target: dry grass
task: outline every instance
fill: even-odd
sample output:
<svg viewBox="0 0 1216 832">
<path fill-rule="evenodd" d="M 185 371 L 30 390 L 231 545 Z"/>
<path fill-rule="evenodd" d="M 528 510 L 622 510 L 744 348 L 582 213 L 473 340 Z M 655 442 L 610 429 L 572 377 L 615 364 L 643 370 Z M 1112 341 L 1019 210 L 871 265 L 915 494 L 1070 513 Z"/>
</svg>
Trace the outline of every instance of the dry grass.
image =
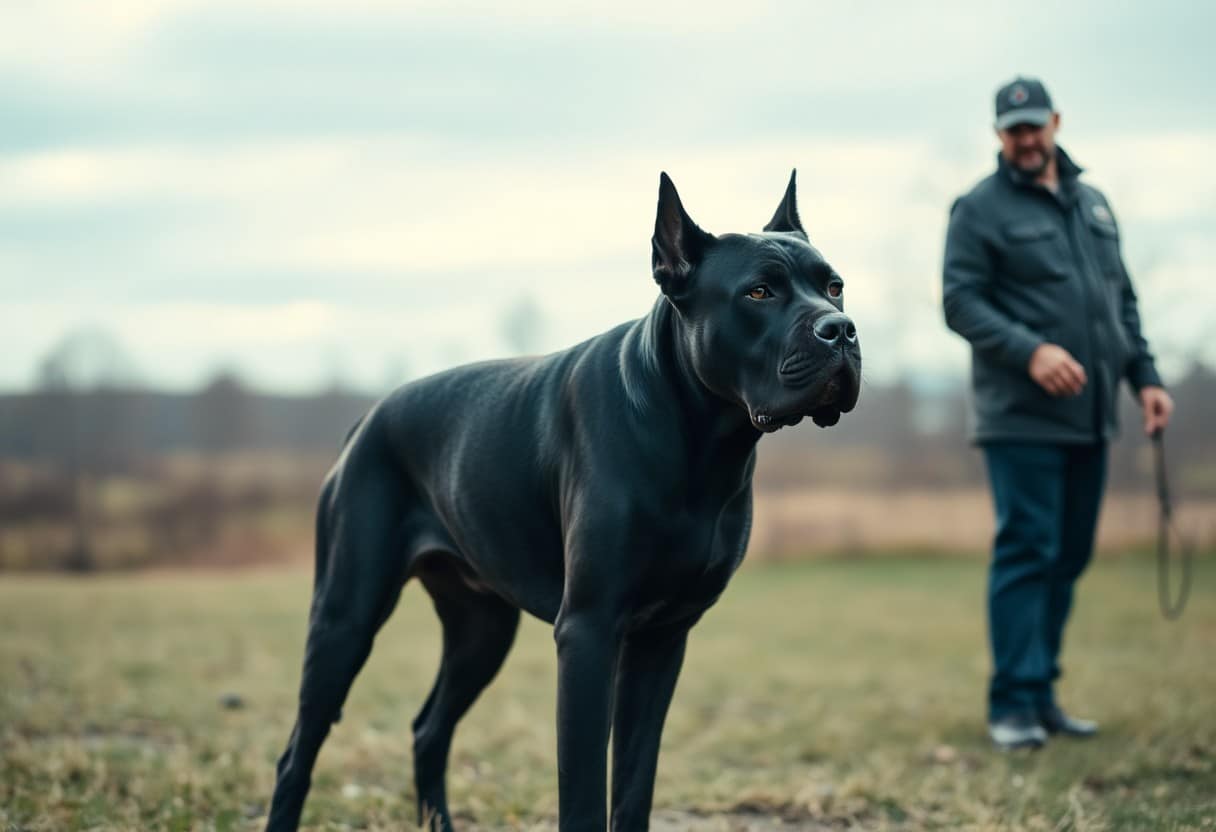
<svg viewBox="0 0 1216 832">
<path fill-rule="evenodd" d="M 1157 618 L 1149 561 L 1108 558 L 1086 576 L 1070 641 L 1063 698 L 1103 721 L 1104 735 L 1089 743 L 1056 742 L 1038 754 L 1003 756 L 989 750 L 982 733 L 982 693 L 987 667 L 983 621 L 983 566 L 976 561 L 904 559 L 769 565 L 745 569 L 696 631 L 665 735 L 657 797 L 662 830 L 903 829 L 1045 830 L 1216 828 L 1216 596 L 1210 559 L 1202 564 L 1191 607 L 1178 625 Z M 272 786 L 273 763 L 290 729 L 310 581 L 300 570 L 252 573 L 172 573 L 75 579 L 26 575 L 0 579 L 0 829 L 256 829 Z M 409 723 L 430 685 L 438 657 L 438 631 L 426 598 L 412 585 L 383 633 L 319 762 L 304 821 L 316 829 L 406 828 L 413 815 Z M 505 670 L 460 727 L 453 752 L 450 797 L 466 829 L 550 828 L 556 810 L 553 644 L 547 627 L 528 621 Z M 240 694 L 243 708 L 221 708 L 225 693 Z"/>
<path fill-rule="evenodd" d="M 991 497 L 987 490 L 970 488 L 932 490 L 923 488 L 881 489 L 827 489 L 790 488 L 764 491 L 757 495 L 751 548 L 770 558 L 804 557 L 808 544 L 820 553 L 944 553 L 970 555 L 988 548 L 994 524 Z M 1155 540 L 1158 506 L 1156 495 L 1115 493 L 1105 498 L 1098 531 L 1098 549 L 1105 552 L 1125 552 L 1150 545 Z M 1205 549 L 1216 545 L 1216 499 L 1194 498 L 1179 505 L 1176 515 L 1177 526 L 1195 545 Z"/>
<path fill-rule="evenodd" d="M 100 570 L 166 566 L 223 566 L 311 561 L 313 517 L 319 485 L 334 456 L 332 452 L 310 454 L 266 451 L 219 454 L 178 453 L 157 458 L 138 470 L 97 481 L 85 490 L 95 566 Z M 836 487 L 805 488 L 808 459 L 805 453 L 761 454 L 751 546 L 753 560 L 861 553 L 972 554 L 987 549 L 993 526 L 991 499 L 986 488 L 962 485 L 939 488 L 912 485 L 878 487 L 891 461 L 876 447 L 821 459 L 818 481 L 836 483 Z M 0 571 L 52 569 L 63 564 L 75 541 L 72 515 L 51 468 L 0 461 Z M 1152 544 L 1156 530 L 1157 506 L 1154 494 L 1113 493 L 1106 498 L 1098 536 L 1100 550 L 1119 552 Z M 1194 496 L 1183 488 L 1177 518 L 1179 528 L 1200 547 L 1216 548 L 1216 498 Z M 959 456 L 936 460 L 936 466 L 958 467 L 975 458 Z M 966 482 L 966 474 L 959 469 L 949 482 Z"/>
</svg>

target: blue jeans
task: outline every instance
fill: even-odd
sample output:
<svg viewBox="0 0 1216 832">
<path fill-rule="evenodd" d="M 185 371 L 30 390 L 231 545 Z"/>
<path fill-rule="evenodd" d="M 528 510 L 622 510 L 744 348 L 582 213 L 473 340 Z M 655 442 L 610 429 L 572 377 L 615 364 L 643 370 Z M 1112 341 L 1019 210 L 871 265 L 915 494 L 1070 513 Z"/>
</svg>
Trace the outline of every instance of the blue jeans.
<svg viewBox="0 0 1216 832">
<path fill-rule="evenodd" d="M 989 719 L 995 719 L 1015 713 L 1033 714 L 1054 705 L 1053 684 L 1060 674 L 1058 661 L 1065 625 L 1072 605 L 1074 584 L 1091 560 L 1097 517 L 1106 479 L 1107 448 L 1104 442 L 1080 445 L 1009 442 L 984 444 L 983 448 L 995 506 L 996 529 L 988 592 L 989 633 L 994 669 L 989 689 Z"/>
</svg>

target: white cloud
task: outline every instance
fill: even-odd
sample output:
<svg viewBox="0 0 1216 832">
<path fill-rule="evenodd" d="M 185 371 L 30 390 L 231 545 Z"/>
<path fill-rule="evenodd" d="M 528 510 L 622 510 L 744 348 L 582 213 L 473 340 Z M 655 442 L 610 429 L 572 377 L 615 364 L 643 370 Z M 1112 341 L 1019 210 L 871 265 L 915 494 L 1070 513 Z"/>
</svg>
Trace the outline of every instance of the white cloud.
<svg viewBox="0 0 1216 832">
<path fill-rule="evenodd" d="M 1120 95 L 1121 128 L 1111 130 L 1080 105 L 1106 95 L 1125 69 L 1117 55 L 1061 54 L 1050 38 L 1088 30 L 1093 6 L 993 8 L 955 1 L 929 15 L 914 5 L 767 2 L 757 5 L 542 0 L 532 3 L 276 0 L 253 11 L 234 0 L 124 0 L 106 4 L 26 3 L 8 10 L 0 66 L 37 100 L 47 80 L 86 97 L 107 124 L 43 135 L 30 123 L 17 149 L 0 153 L 0 285 L 8 302 L 0 312 L 0 385 L 23 384 L 35 355 L 68 326 L 91 320 L 115 330 L 158 381 L 193 378 L 223 354 L 258 367 L 270 378 L 307 384 L 319 351 L 338 350 L 368 379 L 387 355 L 410 354 L 415 372 L 455 356 L 478 357 L 499 351 L 497 310 L 525 293 L 536 298 L 550 320 L 545 347 L 560 347 L 646 311 L 655 291 L 647 272 L 658 170 L 671 172 L 693 217 L 712 232 L 757 229 L 771 215 L 791 166 L 799 169 L 801 212 L 813 239 L 847 279 L 847 306 L 860 325 L 870 375 L 883 378 L 911 366 L 961 369 L 966 351 L 939 320 L 940 258 L 948 203 L 992 166 L 988 89 L 1007 72 L 1042 66 L 1069 107 L 1063 140 L 1113 200 L 1144 306 L 1147 331 L 1173 354 L 1206 339 L 1216 213 L 1215 128 L 1145 116 L 1151 101 Z M 463 48 L 457 80 L 393 55 L 393 37 L 423 26 Z M 374 124 L 399 93 L 433 97 L 455 126 L 406 121 Z M 282 101 L 322 109 L 305 127 L 275 119 Z M 370 34 L 376 54 L 368 62 L 325 60 Z M 1135 36 L 1146 11 L 1103 17 L 1111 31 Z M 525 96 L 525 105 L 483 113 L 469 103 L 500 104 L 499 93 Z M 514 117 L 521 135 L 507 142 L 497 130 Z M 501 79 L 504 55 L 529 65 Z M 266 130 L 242 130 L 242 119 L 265 115 Z M 1160 97 L 1186 98 L 1179 84 L 1162 84 Z M 174 134 L 173 118 L 198 119 Z M 493 43 L 533 52 L 488 51 Z M 459 97 L 464 85 L 488 98 Z M 920 113 L 916 130 L 898 120 Z"/>
<path fill-rule="evenodd" d="M 11 3 L 4 7 L 4 28 L 7 34 L 0 52 L 0 71 L 6 70 L 18 76 L 49 78 L 97 87 L 118 81 L 126 72 L 124 60 L 138 40 L 167 15 L 195 4 L 194 0 L 108 0 L 104 3 L 79 3 L 51 0 L 47 2 Z"/>
<path fill-rule="evenodd" d="M 191 300 L 191 286 L 163 287 L 164 300 L 116 302 L 105 322 L 131 343 L 132 352 L 205 354 L 207 344 L 254 362 L 264 345 L 287 345 L 309 357 L 309 344 L 329 344 L 376 366 L 392 352 L 429 355 L 415 369 L 440 361 L 431 344 L 462 342 L 467 356 L 490 356 L 503 348 L 495 332 L 495 308 L 525 293 L 535 296 L 553 322 L 545 347 L 555 349 L 646 311 L 655 291 L 646 271 L 660 158 L 666 160 L 692 216 L 710 231 L 755 230 L 772 214 L 791 166 L 799 167 L 801 213 L 814 241 L 848 280 L 847 302 L 861 329 L 870 376 L 881 379 L 912 367 L 957 371 L 965 365 L 965 348 L 942 327 L 939 309 L 940 258 L 948 201 L 986 171 L 990 149 L 980 139 L 969 157 L 951 157 L 930 140 L 858 141 L 824 138 L 746 142 L 685 152 L 673 147 L 646 153 L 582 147 L 560 153 L 469 154 L 434 143 L 380 139 L 252 143 L 215 149 L 171 146 L 40 152 L 10 158 L 0 165 L 0 209 L 18 213 L 27 205 L 123 204 L 125 200 L 192 199 L 209 208 L 147 238 L 137 227 L 126 232 L 113 261 L 145 266 L 153 280 L 156 273 L 245 274 L 248 284 L 220 302 Z M 1196 206 L 1212 205 L 1211 179 L 1195 160 L 1211 136 L 1164 134 L 1091 141 L 1083 150 L 1099 185 L 1106 186 L 1122 219 L 1132 265 L 1141 257 L 1137 228 L 1194 224 Z M 1170 316 L 1151 292 L 1168 287 L 1170 296 L 1210 296 L 1206 274 L 1216 243 L 1209 235 L 1191 234 L 1136 275 L 1145 292 L 1146 330 L 1199 338 L 1203 318 Z M 289 279 L 255 303 L 244 298 L 264 274 L 289 275 L 296 272 L 334 283 L 327 306 L 293 290 Z M 27 274 L 54 268 L 62 246 L 37 240 L 0 246 L 0 255 Z M 376 293 L 398 281 L 428 277 L 382 309 Z M 1191 164 L 1129 165 L 1127 159 L 1171 159 L 1178 153 Z M 69 326 L 73 317 L 61 308 L 51 329 Z M 20 329 L 0 335 L 12 354 Z M 416 309 L 393 307 L 414 297 L 422 301 Z M 29 355 L 9 372 L 25 373 Z M 280 377 L 308 376 L 302 366 Z"/>
<path fill-rule="evenodd" d="M 1086 135 L 1077 153 L 1090 172 L 1087 177 L 1109 196 L 1122 224 L 1140 222 L 1177 222 L 1204 215 L 1216 231 L 1216 160 L 1211 152 L 1216 134 L 1209 132 L 1173 132 L 1167 128 L 1158 133 L 1146 132 L 1112 136 L 1100 134 Z"/>
</svg>

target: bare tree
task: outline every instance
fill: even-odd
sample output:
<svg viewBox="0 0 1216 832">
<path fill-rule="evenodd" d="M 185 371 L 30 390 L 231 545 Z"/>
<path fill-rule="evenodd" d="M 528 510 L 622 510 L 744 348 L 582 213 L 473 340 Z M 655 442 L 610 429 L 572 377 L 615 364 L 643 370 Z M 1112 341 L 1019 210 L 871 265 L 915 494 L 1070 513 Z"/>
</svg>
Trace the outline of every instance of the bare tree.
<svg viewBox="0 0 1216 832">
<path fill-rule="evenodd" d="M 34 440 L 58 472 L 59 487 L 66 493 L 71 510 L 72 543 L 63 558 L 64 567 L 86 572 L 97 567 L 93 531 L 95 523 L 94 503 L 98 485 L 107 475 L 128 466 L 136 452 L 130 431 L 136 401 L 134 368 L 116 338 L 100 329 L 76 329 L 59 340 L 38 363 L 36 388 L 41 419 L 36 423 Z"/>
<path fill-rule="evenodd" d="M 220 452 L 250 447 L 256 441 L 256 409 L 253 395 L 235 370 L 221 368 L 194 398 L 192 405 L 194 427 L 201 447 L 207 451 Z"/>
</svg>

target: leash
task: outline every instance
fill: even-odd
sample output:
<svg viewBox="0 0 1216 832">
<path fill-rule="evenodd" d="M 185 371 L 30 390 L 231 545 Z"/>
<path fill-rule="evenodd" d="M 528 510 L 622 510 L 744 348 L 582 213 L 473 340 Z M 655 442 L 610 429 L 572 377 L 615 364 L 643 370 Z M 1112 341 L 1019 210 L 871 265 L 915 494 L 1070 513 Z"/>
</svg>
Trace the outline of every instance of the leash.
<svg viewBox="0 0 1216 832">
<path fill-rule="evenodd" d="M 1152 441 L 1159 512 L 1157 543 L 1158 601 L 1163 618 L 1172 621 L 1179 618 L 1189 597 L 1192 573 L 1193 546 L 1179 534 L 1173 520 L 1173 507 L 1169 491 L 1163 436 L 1165 430 L 1159 429 L 1152 434 Z M 1180 564 L 1180 581 L 1176 597 L 1170 591 L 1171 538 L 1177 541 Z"/>
</svg>

